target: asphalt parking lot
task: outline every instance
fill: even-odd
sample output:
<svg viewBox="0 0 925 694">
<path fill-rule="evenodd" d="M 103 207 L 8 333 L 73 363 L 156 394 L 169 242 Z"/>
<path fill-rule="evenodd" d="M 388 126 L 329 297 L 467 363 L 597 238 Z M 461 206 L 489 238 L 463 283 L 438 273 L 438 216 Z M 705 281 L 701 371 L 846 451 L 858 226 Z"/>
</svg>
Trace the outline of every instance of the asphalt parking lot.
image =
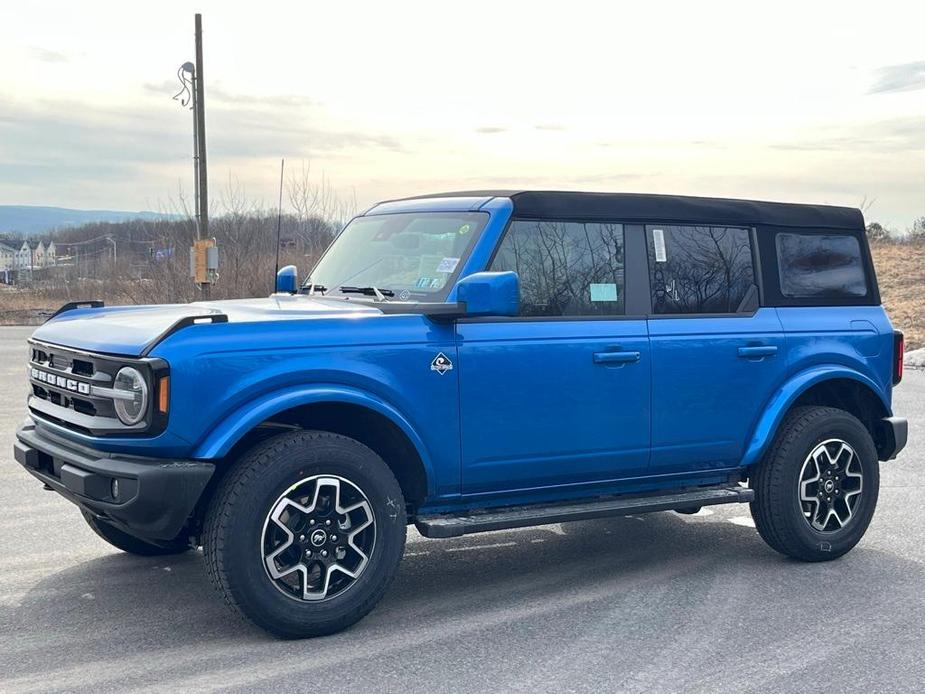
<svg viewBox="0 0 925 694">
<path fill-rule="evenodd" d="M 911 372 L 896 393 L 895 410 L 911 420 L 910 445 L 898 460 L 882 465 L 881 504 L 862 544 L 843 559 L 825 564 L 802 564 L 778 556 L 759 539 L 744 505 L 716 507 L 693 517 L 667 513 L 478 535 L 451 541 L 427 541 L 412 532 L 400 573 L 381 605 L 353 629 L 328 638 L 297 642 L 277 641 L 236 618 L 215 596 L 196 552 L 176 558 L 143 559 L 122 554 L 97 539 L 71 504 L 44 490 L 11 459 L 14 430 L 24 417 L 26 328 L 0 327 L 0 600 L 0 691 L 232 690 L 237 691 L 659 691 L 696 692 L 914 691 L 925 683 L 925 476 L 920 461 L 925 439 L 925 373 Z"/>
</svg>

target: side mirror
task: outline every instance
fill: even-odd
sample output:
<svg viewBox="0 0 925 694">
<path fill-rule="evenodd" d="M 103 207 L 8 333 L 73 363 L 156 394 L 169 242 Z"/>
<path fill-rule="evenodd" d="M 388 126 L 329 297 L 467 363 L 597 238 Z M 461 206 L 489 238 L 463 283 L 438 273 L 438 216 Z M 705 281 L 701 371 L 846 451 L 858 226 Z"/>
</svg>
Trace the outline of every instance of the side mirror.
<svg viewBox="0 0 925 694">
<path fill-rule="evenodd" d="M 516 316 L 519 312 L 519 278 L 516 272 L 478 272 L 464 278 L 457 283 L 456 292 L 456 301 L 465 304 L 465 316 Z"/>
<path fill-rule="evenodd" d="M 276 292 L 294 294 L 298 292 L 298 272 L 296 266 L 292 265 L 286 265 L 277 272 L 276 279 Z"/>
</svg>

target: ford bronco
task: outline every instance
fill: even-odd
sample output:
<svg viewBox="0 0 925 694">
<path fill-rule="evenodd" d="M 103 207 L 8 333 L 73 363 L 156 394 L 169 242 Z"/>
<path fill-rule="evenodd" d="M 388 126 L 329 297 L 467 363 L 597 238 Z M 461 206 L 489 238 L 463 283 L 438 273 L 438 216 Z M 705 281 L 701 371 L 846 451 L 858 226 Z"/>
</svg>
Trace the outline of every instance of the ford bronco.
<svg viewBox="0 0 925 694">
<path fill-rule="evenodd" d="M 902 376 L 903 341 L 882 308 L 860 211 L 847 208 L 654 195 L 480 190 L 382 202 L 349 223 L 301 284 L 292 265 L 280 270 L 272 297 L 185 305 L 103 307 L 98 300 L 63 306 L 30 340 L 28 420 L 18 432 L 14 458 L 45 485 L 76 504 L 92 530 L 120 550 L 142 555 L 174 554 L 201 546 L 210 578 L 227 602 L 263 628 L 285 637 L 333 633 L 363 618 L 384 595 L 402 557 L 408 523 L 431 538 L 650 511 L 693 512 L 706 505 L 748 502 L 760 537 L 781 554 L 807 561 L 834 560 L 858 544 L 875 512 L 881 462 L 895 457 L 907 440 L 907 422 L 891 412 L 891 392 Z"/>
</svg>

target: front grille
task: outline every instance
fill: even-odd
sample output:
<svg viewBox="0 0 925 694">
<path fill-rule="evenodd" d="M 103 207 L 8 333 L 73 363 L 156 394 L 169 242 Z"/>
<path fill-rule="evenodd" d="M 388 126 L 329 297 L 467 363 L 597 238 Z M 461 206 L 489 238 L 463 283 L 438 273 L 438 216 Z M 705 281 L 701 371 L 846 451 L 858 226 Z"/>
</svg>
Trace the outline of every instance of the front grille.
<svg viewBox="0 0 925 694">
<path fill-rule="evenodd" d="M 108 393 L 112 388 L 115 376 L 119 369 L 130 363 L 145 370 L 148 365 L 142 360 L 131 360 L 77 351 L 36 341 L 30 341 L 29 377 L 32 393 L 29 402 L 29 409 L 34 417 L 83 433 L 117 433 L 142 431 L 149 426 L 145 421 L 131 427 L 125 425 L 117 418 L 112 397 Z"/>
</svg>

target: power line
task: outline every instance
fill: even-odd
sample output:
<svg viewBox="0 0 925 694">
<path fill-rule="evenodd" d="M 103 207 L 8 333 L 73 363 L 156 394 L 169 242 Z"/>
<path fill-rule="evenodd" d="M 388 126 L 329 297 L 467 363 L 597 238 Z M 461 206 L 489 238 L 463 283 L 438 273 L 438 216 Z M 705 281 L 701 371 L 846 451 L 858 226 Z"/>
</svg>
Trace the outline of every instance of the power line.
<svg viewBox="0 0 925 694">
<path fill-rule="evenodd" d="M 86 245 L 98 241 L 110 239 L 112 235 L 102 235 L 89 240 L 74 242 L 59 241 L 55 241 L 55 246 L 71 246 Z"/>
</svg>

